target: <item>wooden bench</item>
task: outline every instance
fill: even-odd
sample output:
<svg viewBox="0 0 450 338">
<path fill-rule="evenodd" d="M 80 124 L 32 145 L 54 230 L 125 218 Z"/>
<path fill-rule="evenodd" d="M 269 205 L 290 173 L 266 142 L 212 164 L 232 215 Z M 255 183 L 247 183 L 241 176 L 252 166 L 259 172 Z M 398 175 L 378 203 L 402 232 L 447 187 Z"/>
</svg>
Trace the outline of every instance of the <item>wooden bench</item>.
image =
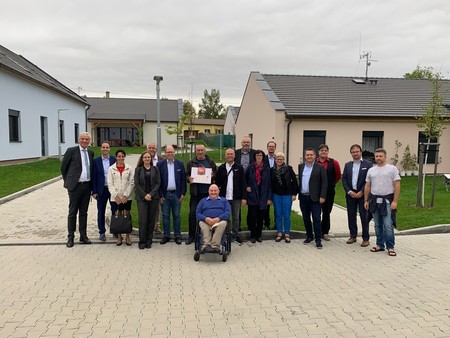
<svg viewBox="0 0 450 338">
<path fill-rule="evenodd" d="M 443 174 L 443 181 L 447 192 L 449 191 L 450 183 L 450 174 Z"/>
</svg>

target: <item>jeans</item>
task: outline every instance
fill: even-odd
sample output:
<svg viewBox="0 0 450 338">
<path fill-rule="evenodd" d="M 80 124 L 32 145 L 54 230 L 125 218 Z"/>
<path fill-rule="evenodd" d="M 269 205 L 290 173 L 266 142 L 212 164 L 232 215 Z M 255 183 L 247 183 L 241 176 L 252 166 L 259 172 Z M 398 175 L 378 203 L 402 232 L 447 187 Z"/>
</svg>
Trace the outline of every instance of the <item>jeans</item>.
<svg viewBox="0 0 450 338">
<path fill-rule="evenodd" d="M 291 221 L 290 216 L 292 205 L 292 195 L 283 195 L 273 194 L 272 200 L 274 205 L 275 215 L 275 220 L 278 234 L 283 232 L 283 224 L 284 226 L 284 235 L 290 235 Z M 283 223 L 284 220 L 284 225 Z"/>
<path fill-rule="evenodd" d="M 387 249 L 393 249 L 395 245 L 394 229 L 392 220 L 391 213 L 390 205 L 388 201 L 386 201 L 386 206 L 387 212 L 386 216 L 382 216 L 381 207 L 382 209 L 382 204 L 378 203 L 375 211 L 373 214 L 375 225 L 376 243 L 379 248 L 384 249 L 386 244 Z"/>
<path fill-rule="evenodd" d="M 181 231 L 180 226 L 181 228 L 180 209 L 181 203 L 178 197 L 176 192 L 167 192 L 162 206 L 164 237 L 170 237 L 170 209 L 172 209 L 173 220 L 174 234 L 175 238 L 181 238 Z"/>
<path fill-rule="evenodd" d="M 357 238 L 358 233 L 357 220 L 357 211 L 359 211 L 362 228 L 362 240 L 369 240 L 370 235 L 369 234 L 369 229 L 368 214 L 364 207 L 364 197 L 358 198 L 353 198 L 347 195 L 346 197 L 347 213 L 349 231 L 352 238 Z"/>
<path fill-rule="evenodd" d="M 231 210 L 232 228 L 233 236 L 237 236 L 239 231 L 240 225 L 240 218 L 241 204 L 241 200 L 228 200 Z"/>
<path fill-rule="evenodd" d="M 114 214 L 115 210 L 112 205 L 110 199 L 110 194 L 106 186 L 103 194 L 97 196 L 97 212 L 98 210 L 97 218 L 99 233 L 103 235 L 106 231 L 105 226 L 105 217 L 106 207 L 108 203 L 108 201 L 111 207 L 111 211 L 112 215 Z"/>
<path fill-rule="evenodd" d="M 313 229 L 314 227 L 315 242 L 321 242 L 322 233 L 321 222 L 320 217 L 321 219 L 321 203 L 312 201 L 309 195 L 300 194 L 300 207 L 302 214 L 303 221 L 304 223 L 308 239 L 313 239 Z M 311 220 L 311 214 L 312 216 L 312 223 Z"/>
</svg>

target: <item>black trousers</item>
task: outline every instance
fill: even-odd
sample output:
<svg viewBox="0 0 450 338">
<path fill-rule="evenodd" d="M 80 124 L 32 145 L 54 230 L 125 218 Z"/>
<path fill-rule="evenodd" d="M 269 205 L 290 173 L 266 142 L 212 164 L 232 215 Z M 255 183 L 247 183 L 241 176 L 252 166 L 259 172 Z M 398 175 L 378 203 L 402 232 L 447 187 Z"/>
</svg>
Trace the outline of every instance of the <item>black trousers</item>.
<svg viewBox="0 0 450 338">
<path fill-rule="evenodd" d="M 202 198 L 207 197 L 208 193 L 204 194 L 198 194 L 195 196 L 190 195 L 190 199 L 189 206 L 190 210 L 188 222 L 189 222 L 189 238 L 195 238 L 195 234 L 197 223 L 196 212 L 197 206 Z"/>
<path fill-rule="evenodd" d="M 159 200 L 146 201 L 142 201 L 138 200 L 137 203 L 138 212 L 139 234 L 139 245 L 151 245 L 153 238 L 153 234 L 159 209 Z"/>
<path fill-rule="evenodd" d="M 75 235 L 77 214 L 78 214 L 79 227 L 80 239 L 87 238 L 87 216 L 90 198 L 91 196 L 91 182 L 81 182 L 76 185 L 75 190 L 68 191 L 69 199 L 68 226 L 68 238 L 73 239 Z"/>
<path fill-rule="evenodd" d="M 331 224 L 330 223 L 330 215 L 333 207 L 335 196 L 335 190 L 333 187 L 333 190 L 328 190 L 325 202 L 321 205 L 322 211 L 322 218 L 321 223 L 322 231 L 322 235 L 329 234 Z"/>
<path fill-rule="evenodd" d="M 260 209 L 259 205 L 249 205 L 248 208 L 248 225 L 251 236 L 254 239 L 261 238 L 262 236 L 263 221 L 266 210 L 267 209 L 263 210 Z"/>
</svg>

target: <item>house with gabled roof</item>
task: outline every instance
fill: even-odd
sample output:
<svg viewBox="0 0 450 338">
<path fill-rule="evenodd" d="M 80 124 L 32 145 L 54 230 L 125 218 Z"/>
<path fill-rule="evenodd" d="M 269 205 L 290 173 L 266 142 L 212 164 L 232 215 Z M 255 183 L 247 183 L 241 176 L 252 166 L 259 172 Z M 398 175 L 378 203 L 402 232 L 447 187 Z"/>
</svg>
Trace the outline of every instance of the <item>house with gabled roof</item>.
<svg viewBox="0 0 450 338">
<path fill-rule="evenodd" d="M 0 125 L 8 126 L 0 136 L 2 151 L 0 155 L 0 161 L 5 161 L 29 159 L 51 156 L 56 156 L 77 143 L 79 133 L 86 130 L 86 115 L 87 103 L 85 99 L 81 97 L 33 63 L 25 58 L 0 45 Z"/>
<path fill-rule="evenodd" d="M 349 152 L 350 145 L 357 143 L 362 146 L 365 158 L 371 158 L 376 148 L 382 147 L 387 150 L 388 158 L 394 157 L 396 150 L 396 140 L 403 145 L 397 150 L 401 161 L 406 145 L 410 146 L 412 154 L 418 155 L 419 142 L 426 142 L 425 138 L 418 125 L 417 117 L 422 115 L 431 98 L 431 86 L 427 80 L 398 78 L 356 79 L 349 77 L 286 75 L 261 74 L 260 72 L 251 72 L 247 84 L 235 126 L 237 140 L 246 134 L 252 138 L 253 149 L 265 149 L 268 141 L 273 139 L 277 144 L 277 151 L 285 151 L 289 164 L 296 168 L 298 163 L 302 161 L 304 148 L 311 147 L 316 149 L 321 142 L 330 146 L 330 156 L 343 163 L 351 159 Z M 438 171 L 450 173 L 450 131 L 447 127 L 439 140 L 440 146 Z M 444 104 L 450 115 L 450 82 L 444 81 Z M 433 172 L 434 154 L 430 152 L 425 170 L 429 173 Z"/>
<path fill-rule="evenodd" d="M 104 140 L 110 140 L 113 146 L 127 146 L 141 143 L 145 144 L 157 141 L 157 99 L 119 98 L 111 98 L 107 91 L 105 97 L 101 98 L 87 97 L 86 99 L 90 106 L 88 113 L 88 129 L 92 135 L 94 145 L 99 145 Z M 168 126 L 176 127 L 180 118 L 183 114 L 183 103 L 182 99 L 160 99 L 160 108 L 161 146 L 177 144 L 177 135 L 170 135 L 165 131 Z M 140 131 L 142 134 L 142 140 L 140 138 Z"/>
<path fill-rule="evenodd" d="M 227 107 L 227 112 L 225 120 L 224 131 L 224 135 L 235 135 L 235 131 L 234 129 L 237 116 L 239 112 L 240 107 L 236 106 L 231 106 L 231 105 Z"/>
</svg>

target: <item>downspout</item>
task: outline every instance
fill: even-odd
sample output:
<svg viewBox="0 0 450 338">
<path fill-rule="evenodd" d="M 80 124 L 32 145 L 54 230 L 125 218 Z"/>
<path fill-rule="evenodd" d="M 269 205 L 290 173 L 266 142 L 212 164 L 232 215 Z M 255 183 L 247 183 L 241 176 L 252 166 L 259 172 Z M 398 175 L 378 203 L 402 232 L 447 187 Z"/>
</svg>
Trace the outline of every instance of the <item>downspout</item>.
<svg viewBox="0 0 450 338">
<path fill-rule="evenodd" d="M 91 105 L 90 106 L 89 104 L 85 106 L 85 130 L 88 131 L 87 129 L 88 119 L 88 110 L 90 109 Z"/>
<path fill-rule="evenodd" d="M 292 121 L 292 117 L 289 117 L 289 122 L 287 126 L 287 135 L 286 152 L 286 164 L 290 163 L 289 162 L 289 157 L 290 139 L 290 128 Z"/>
</svg>

